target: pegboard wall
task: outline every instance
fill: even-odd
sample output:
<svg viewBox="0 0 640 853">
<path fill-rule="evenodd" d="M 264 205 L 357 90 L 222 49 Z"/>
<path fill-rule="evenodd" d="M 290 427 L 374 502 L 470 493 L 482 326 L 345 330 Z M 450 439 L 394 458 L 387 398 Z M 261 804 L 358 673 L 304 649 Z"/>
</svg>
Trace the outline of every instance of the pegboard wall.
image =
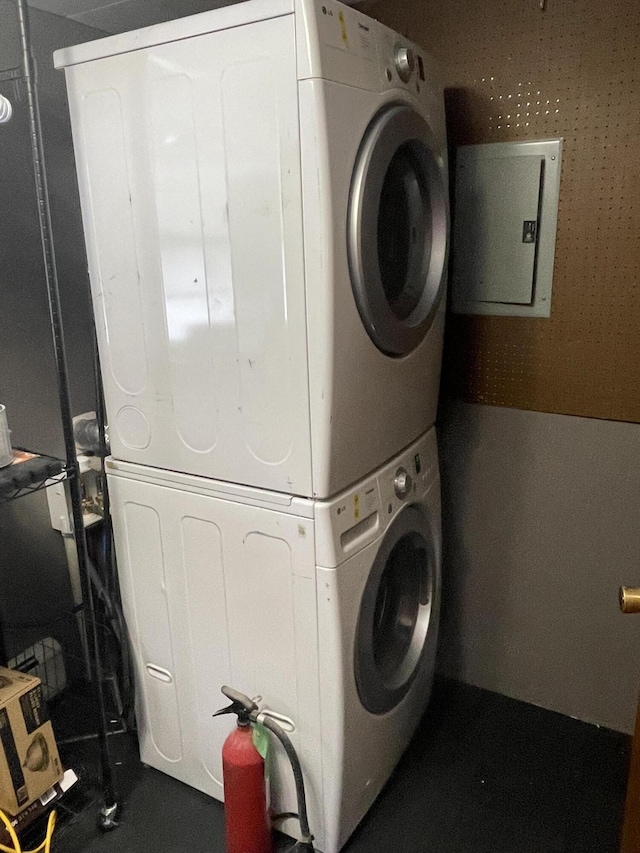
<svg viewBox="0 0 640 853">
<path fill-rule="evenodd" d="M 562 174 L 551 317 L 547 319 L 449 315 L 444 358 L 443 393 L 473 402 L 617 420 L 640 421 L 640 3 L 634 0 L 547 0 L 543 10 L 536 0 L 382 0 L 363 9 L 412 39 L 440 59 L 445 75 L 449 139 L 453 151 L 455 145 L 559 137 L 564 137 Z"/>
</svg>

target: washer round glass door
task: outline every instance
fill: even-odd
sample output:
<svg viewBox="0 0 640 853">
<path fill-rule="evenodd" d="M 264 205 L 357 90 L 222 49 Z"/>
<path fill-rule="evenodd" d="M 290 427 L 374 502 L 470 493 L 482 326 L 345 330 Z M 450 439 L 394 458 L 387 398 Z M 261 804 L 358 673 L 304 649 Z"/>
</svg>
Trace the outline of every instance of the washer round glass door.
<svg viewBox="0 0 640 853">
<path fill-rule="evenodd" d="M 404 698 L 427 656 L 428 646 L 435 646 L 437 639 L 439 592 L 439 579 L 433 542 L 426 516 L 413 505 L 402 511 L 387 531 L 370 572 L 361 603 L 355 643 L 355 675 L 358 692 L 363 706 L 372 713 L 381 714 L 391 710 Z"/>
<path fill-rule="evenodd" d="M 444 289 L 449 223 L 445 165 L 433 134 L 426 121 L 408 105 L 395 103 L 384 108 L 370 123 L 360 148 L 352 178 L 348 216 L 348 250 L 351 281 L 359 312 L 369 335 L 379 349 L 390 356 L 402 356 L 414 349 L 422 341 L 430 326 Z"/>
</svg>

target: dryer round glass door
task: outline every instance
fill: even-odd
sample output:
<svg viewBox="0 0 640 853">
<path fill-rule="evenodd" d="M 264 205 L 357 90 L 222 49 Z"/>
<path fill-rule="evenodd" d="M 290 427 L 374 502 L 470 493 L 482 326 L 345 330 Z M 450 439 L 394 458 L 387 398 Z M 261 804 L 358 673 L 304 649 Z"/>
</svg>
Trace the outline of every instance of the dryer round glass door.
<svg viewBox="0 0 640 853">
<path fill-rule="evenodd" d="M 379 349 L 391 356 L 401 356 L 415 349 L 427 333 L 444 290 L 449 224 L 445 159 L 426 121 L 408 105 L 395 103 L 380 111 L 369 125 L 360 148 L 352 178 L 348 216 L 348 250 L 351 281 L 359 312 L 369 335 Z"/>
<path fill-rule="evenodd" d="M 368 579 L 361 602 L 355 645 L 355 674 L 358 691 L 363 706 L 372 713 L 380 714 L 389 711 L 403 699 L 417 674 L 428 660 L 433 662 L 437 640 L 440 582 L 435 550 L 427 518 L 418 508 L 412 506 L 404 509 L 390 527 L 379 549 Z"/>
</svg>

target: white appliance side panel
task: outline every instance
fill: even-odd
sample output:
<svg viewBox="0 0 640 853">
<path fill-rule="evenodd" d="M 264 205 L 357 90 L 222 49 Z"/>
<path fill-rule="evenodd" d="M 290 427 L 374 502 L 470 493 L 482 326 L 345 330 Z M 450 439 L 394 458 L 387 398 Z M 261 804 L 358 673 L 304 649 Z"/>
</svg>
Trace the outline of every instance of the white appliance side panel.
<svg viewBox="0 0 640 853">
<path fill-rule="evenodd" d="M 431 327 L 421 344 L 404 358 L 390 358 L 378 350 L 367 333 L 356 306 L 349 273 L 346 238 L 350 183 L 358 149 L 369 122 L 385 103 L 406 99 L 423 114 L 441 140 L 441 156 L 446 157 L 446 141 L 444 137 L 444 104 L 441 90 L 433 99 L 423 98 L 421 103 L 399 90 L 390 90 L 381 95 L 316 79 L 299 82 L 301 125 L 309 359 L 309 377 L 313 456 L 313 496 L 324 499 L 355 483 L 413 442 L 435 422 L 439 385 L 446 301 L 443 297 Z"/>
<path fill-rule="evenodd" d="M 162 539 L 162 522 L 157 510 L 141 493 L 131 497 L 125 480 L 114 480 L 110 489 L 123 609 L 135 660 L 137 695 L 136 699 L 140 747 L 142 760 L 174 776 L 184 760 L 184 742 L 178 703 L 174 658 L 174 640 L 170 619 L 166 585 L 167 568 Z"/>
<path fill-rule="evenodd" d="M 299 755 L 303 767 L 311 821 L 316 834 L 321 838 L 323 785 L 320 758 L 320 730 L 317 625 L 315 591 L 315 547 L 313 523 L 308 520 L 255 508 L 238 524 L 231 519 L 236 535 L 228 542 L 226 583 L 231 662 L 232 683 L 248 695 L 262 695 L 261 708 L 271 709 L 292 719 L 297 727 L 290 736 Z M 281 747 L 272 740 L 271 785 L 271 807 L 277 812 L 297 811 L 294 785 L 289 762 Z M 293 834 L 298 831 L 297 822 L 292 821 L 282 829 Z"/>
<path fill-rule="evenodd" d="M 152 79 L 147 83 L 150 155 L 153 171 L 159 257 L 163 289 L 166 331 L 169 348 L 169 390 L 173 405 L 175 431 L 181 444 L 199 454 L 210 453 L 217 444 L 219 432 L 216 388 L 211 380 L 215 375 L 214 353 L 209 336 L 203 333 L 209 321 L 209 300 L 205 254 L 205 237 L 201 213 L 203 202 L 200 186 L 200 168 L 193 87 L 191 79 L 184 74 Z"/>
<path fill-rule="evenodd" d="M 137 285 L 138 275 L 137 247 L 132 210 L 129 196 L 131 187 L 126 152 L 127 144 L 124 131 L 121 98 L 116 90 L 105 87 L 84 102 L 84 120 L 88 128 L 101 128 L 102 134 L 88 132 L 85 137 L 85 155 L 90 163 L 99 163 L 105 150 L 109 153 L 107 168 L 92 170 L 91 176 L 93 207 L 93 221 L 96 232 L 110 236 L 111 243 L 103 241 L 95 245 L 95 261 L 100 271 L 100 280 L 103 284 L 94 295 L 97 313 L 103 320 L 102 326 L 104 335 L 109 344 L 103 363 L 109 370 L 109 378 L 121 392 L 133 399 L 144 390 L 148 374 L 148 363 L 144 336 L 139 333 L 144 327 L 142 293 Z M 122 310 L 119 305 L 126 305 L 127 310 Z"/>
<path fill-rule="evenodd" d="M 141 759 L 150 765 L 217 798 L 222 799 L 221 743 L 215 742 L 211 714 L 216 710 L 220 685 L 229 681 L 227 634 L 221 530 L 218 524 L 198 511 L 198 496 L 119 477 L 109 477 L 118 568 L 122 586 L 124 611 L 132 643 L 138 681 L 143 687 L 138 699 Z M 172 738 L 180 741 L 172 762 L 167 760 L 160 745 Z M 168 648 L 160 667 L 155 666 L 157 645 Z M 154 594 L 154 578 L 161 570 L 161 591 Z"/>
<path fill-rule="evenodd" d="M 123 586 L 123 597 L 138 673 L 146 673 L 150 650 L 170 648 L 158 660 L 176 688 L 157 697 L 141 692 L 140 715 L 144 731 L 158 732 L 156 740 L 167 732 L 179 731 L 180 748 L 173 763 L 166 761 L 148 738 L 142 742 L 142 760 L 219 799 L 223 798 L 221 756 L 223 742 L 234 724 L 230 717 L 212 718 L 213 711 L 227 703 L 219 688 L 226 684 L 263 699 L 260 705 L 286 715 L 296 723 L 292 738 L 303 764 L 314 831 L 322 827 L 323 785 L 320 756 L 320 721 L 314 528 L 310 519 L 118 475 L 109 475 L 117 558 Z M 273 747 L 271 805 L 279 811 L 296 811 L 295 791 L 289 765 L 280 747 Z"/>
<path fill-rule="evenodd" d="M 91 279 L 114 457 L 129 461 L 297 494 L 311 493 L 311 468 L 297 94 L 293 15 L 208 34 L 66 68 Z"/>
<path fill-rule="evenodd" d="M 196 500 L 193 507 L 186 502 L 180 519 L 179 564 L 183 574 L 177 576 L 173 593 L 176 604 L 187 616 L 185 628 L 188 651 L 183 647 L 179 665 L 190 669 L 190 684 L 193 691 L 189 698 L 189 724 L 186 728 L 191 738 L 194 764 L 202 769 L 205 789 L 211 791 L 219 799 L 223 799 L 223 787 L 221 755 L 214 745 L 218 729 L 211 714 L 224 704 L 224 697 L 212 689 L 216 679 L 228 682 L 231 678 L 229 656 L 222 533 L 219 526 L 211 517 L 203 518 L 200 506 L 201 501 Z"/>
</svg>

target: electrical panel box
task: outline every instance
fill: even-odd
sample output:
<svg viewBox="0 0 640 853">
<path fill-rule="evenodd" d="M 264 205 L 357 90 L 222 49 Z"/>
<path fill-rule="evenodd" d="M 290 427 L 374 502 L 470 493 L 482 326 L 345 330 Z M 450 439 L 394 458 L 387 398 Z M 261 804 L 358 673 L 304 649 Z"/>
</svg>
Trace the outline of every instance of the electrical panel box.
<svg viewBox="0 0 640 853">
<path fill-rule="evenodd" d="M 452 308 L 456 313 L 513 315 L 546 317 L 550 316 L 560 174 L 562 139 L 528 142 L 500 143 L 458 147 L 456 157 L 454 221 L 452 247 Z"/>
</svg>

